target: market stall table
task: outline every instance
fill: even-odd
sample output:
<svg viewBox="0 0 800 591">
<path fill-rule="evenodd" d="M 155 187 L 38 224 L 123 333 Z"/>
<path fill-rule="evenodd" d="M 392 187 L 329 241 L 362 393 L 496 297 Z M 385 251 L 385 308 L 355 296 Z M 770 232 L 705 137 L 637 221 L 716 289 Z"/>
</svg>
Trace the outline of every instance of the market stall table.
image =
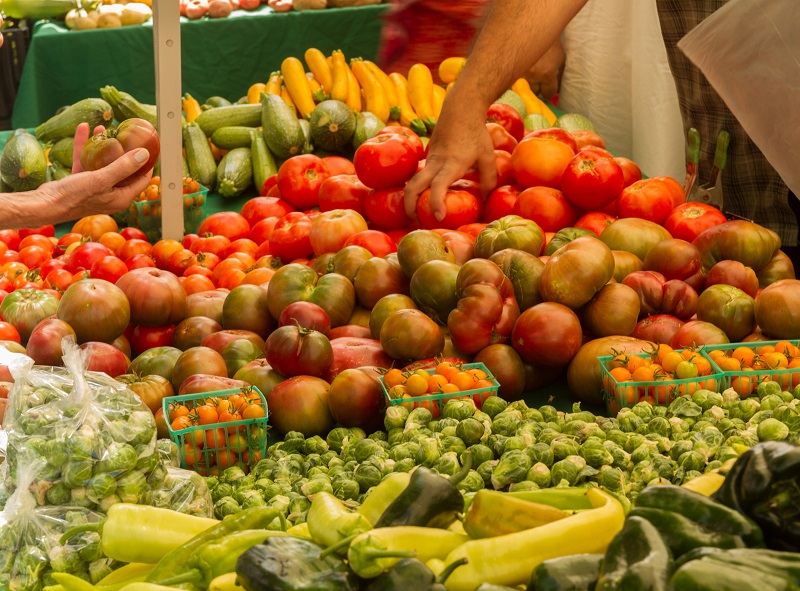
<svg viewBox="0 0 800 591">
<path fill-rule="evenodd" d="M 339 48 L 349 57 L 374 58 L 377 52 L 381 26 L 380 16 L 388 5 L 378 4 L 360 7 L 298 12 L 276 13 L 266 5 L 253 12 L 238 10 L 225 19 L 181 20 L 182 67 L 183 90 L 202 100 L 210 96 L 219 95 L 233 101 L 246 94 L 248 87 L 256 82 L 266 82 L 270 72 L 277 70 L 285 56 L 301 57 L 308 47 L 317 47 L 327 54 Z M 101 86 L 112 85 L 131 94 L 142 102 L 155 103 L 155 90 L 152 21 L 140 26 L 72 32 L 56 22 L 41 21 L 35 25 L 12 115 L 12 127 L 35 127 L 50 117 L 60 107 L 90 96 L 98 97 Z"/>
</svg>

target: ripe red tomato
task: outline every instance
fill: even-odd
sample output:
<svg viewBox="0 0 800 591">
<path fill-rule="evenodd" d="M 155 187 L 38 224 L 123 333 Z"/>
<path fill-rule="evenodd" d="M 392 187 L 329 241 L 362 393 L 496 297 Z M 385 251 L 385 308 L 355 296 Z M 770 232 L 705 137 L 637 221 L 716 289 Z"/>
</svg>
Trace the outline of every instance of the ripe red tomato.
<svg viewBox="0 0 800 591">
<path fill-rule="evenodd" d="M 0 341 L 12 341 L 17 343 L 21 343 L 21 338 L 19 333 L 15 327 L 8 322 L 0 321 Z"/>
<path fill-rule="evenodd" d="M 532 137 L 550 139 L 559 141 L 570 147 L 575 154 L 578 151 L 579 147 L 571 134 L 562 128 L 550 128 L 540 129 L 529 132 L 525 135 L 525 140 Z"/>
<path fill-rule="evenodd" d="M 101 279 L 105 280 L 111 283 L 116 283 L 118 279 L 130 270 L 121 259 L 112 255 L 100 258 L 93 264 L 90 270 L 90 274 L 92 278 Z"/>
<path fill-rule="evenodd" d="M 201 252 L 214 254 L 220 257 L 224 256 L 224 254 L 231 242 L 231 240 L 225 236 L 217 235 L 207 235 L 209 236 L 202 237 L 192 243 L 190 250 L 195 253 Z"/>
<path fill-rule="evenodd" d="M 279 327 L 288 326 L 299 326 L 306 329 L 317 331 L 327 336 L 330 330 L 330 318 L 323 308 L 311 302 L 303 301 L 298 301 L 290 304 L 282 311 L 277 322 Z"/>
<path fill-rule="evenodd" d="M 127 227 L 120 230 L 119 229 L 119 233 L 127 240 L 135 239 L 140 240 L 147 240 L 146 234 L 140 229 L 132 227 Z"/>
<path fill-rule="evenodd" d="M 120 246 L 116 253 L 118 257 L 124 261 L 137 254 L 145 254 L 149 255 L 152 251 L 153 247 L 148 241 L 134 238 L 128 240 Z"/>
<path fill-rule="evenodd" d="M 614 222 L 617 218 L 606 213 L 600 212 L 591 212 L 582 216 L 575 222 L 574 227 L 590 230 L 599 237 L 603 230 L 609 225 Z"/>
<path fill-rule="evenodd" d="M 343 247 L 354 245 L 361 246 L 367 249 L 376 257 L 383 257 L 397 250 L 396 242 L 387 234 L 378 230 L 370 230 L 368 229 L 354 234 L 345 241 Z"/>
<path fill-rule="evenodd" d="M 514 213 L 514 206 L 520 193 L 519 188 L 514 185 L 502 185 L 494 189 L 489 195 L 484 203 L 483 220 L 488 223 L 500 218 Z"/>
<path fill-rule="evenodd" d="M 45 225 L 35 228 L 21 228 L 18 230 L 18 234 L 21 239 L 34 235 L 39 235 L 47 237 L 55 237 L 55 227 L 52 225 Z"/>
<path fill-rule="evenodd" d="M 290 204 L 282 199 L 274 197 L 266 197 L 260 196 L 248 200 L 242 207 L 241 214 L 247 221 L 251 227 L 261 220 L 272 217 L 279 218 L 295 210 Z"/>
<path fill-rule="evenodd" d="M 687 198 L 682 185 L 678 181 L 671 177 L 667 176 L 657 176 L 652 178 L 662 181 L 666 184 L 672 195 L 673 203 L 673 208 L 685 203 Z"/>
<path fill-rule="evenodd" d="M 138 269 L 126 273 L 117 283 L 117 287 L 123 291 L 130 303 L 130 319 L 132 324 L 143 324 L 149 326 L 160 326 L 177 323 L 186 316 L 187 302 L 186 295 L 176 276 L 166 271 L 151 269 Z"/>
<path fill-rule="evenodd" d="M 301 212 L 291 212 L 278 220 L 274 227 L 270 236 L 270 246 L 271 254 L 280 258 L 284 261 L 291 261 L 298 258 L 307 258 L 313 254 L 309 236 L 312 223 L 312 219 L 307 215 Z"/>
<path fill-rule="evenodd" d="M 495 149 L 496 187 L 513 184 L 514 180 L 513 170 L 511 162 L 511 154 L 505 150 Z M 478 169 L 473 167 L 461 179 L 480 183 L 480 174 Z"/>
<path fill-rule="evenodd" d="M 71 252 L 67 265 L 67 269 L 74 274 L 81 270 L 90 270 L 93 264 L 98 260 L 102 258 L 113 254 L 107 247 L 97 242 L 86 242 L 79 245 Z"/>
<path fill-rule="evenodd" d="M 20 240 L 20 236 L 16 230 L 8 229 L 0 229 L 0 241 L 7 245 L 8 249 L 15 250 L 19 247 Z"/>
<path fill-rule="evenodd" d="M 323 212 L 338 209 L 353 209 L 364 216 L 364 204 L 366 197 L 370 191 L 358 178 L 355 174 L 342 174 L 331 176 L 322 183 L 319 190 L 319 210 Z"/>
<path fill-rule="evenodd" d="M 586 130 L 579 130 L 570 133 L 576 144 L 578 150 L 588 146 L 597 147 L 605 149 L 606 145 L 602 137 L 598 134 L 592 131 Z"/>
<path fill-rule="evenodd" d="M 577 219 L 577 212 L 570 202 L 566 200 L 561 191 L 547 187 L 532 187 L 520 192 L 515 204 L 513 213 L 527 219 L 535 221 L 544 232 L 556 232 L 566 227 L 572 227 Z"/>
<path fill-rule="evenodd" d="M 326 253 L 337 252 L 343 247 L 348 238 L 357 233 L 368 229 L 366 221 L 358 212 L 346 209 L 338 209 L 322 213 L 314 217 L 309 234 L 310 242 L 314 253 L 318 256 Z"/>
<path fill-rule="evenodd" d="M 155 268 L 156 266 L 155 262 L 149 254 L 136 254 L 124 260 L 125 266 L 130 270 L 141 268 Z"/>
<path fill-rule="evenodd" d="M 270 217 L 261 220 L 254 224 L 248 237 L 248 238 L 259 246 L 268 241 L 274 227 L 279 219 L 278 217 Z"/>
<path fill-rule="evenodd" d="M 374 189 L 369 191 L 364 202 L 364 210 L 366 218 L 377 228 L 383 230 L 393 230 L 405 228 L 413 221 L 405 212 L 404 203 L 404 187 L 395 187 L 384 189 Z"/>
<path fill-rule="evenodd" d="M 518 140 L 501 125 L 497 123 L 488 122 L 486 126 L 488 132 L 495 150 L 500 150 L 512 153 L 518 144 Z"/>
<path fill-rule="evenodd" d="M 277 187 L 277 172 L 267 178 L 260 189 L 260 196 L 275 197 L 279 197 Z M 270 193 L 275 188 L 275 194 Z"/>
<path fill-rule="evenodd" d="M 332 176 L 339 175 L 355 175 L 355 169 L 352 162 L 346 158 L 339 156 L 325 156 L 323 159 L 329 171 Z"/>
<path fill-rule="evenodd" d="M 412 142 L 406 134 L 392 133 L 376 136 L 367 140 L 356 150 L 353 161 L 359 180 L 368 187 L 374 189 L 384 189 L 404 185 L 417 171 L 420 157 Z"/>
<path fill-rule="evenodd" d="M 662 225 L 673 208 L 673 199 L 671 191 L 665 183 L 652 177 L 635 182 L 621 191 L 617 200 L 617 211 L 620 218 L 641 218 Z"/>
<path fill-rule="evenodd" d="M 423 226 L 430 229 L 437 228 L 455 229 L 461 226 L 477 222 L 481 216 L 482 202 L 474 193 L 466 190 L 448 190 L 445 196 L 446 215 L 441 221 L 437 220 L 431 207 L 431 189 L 426 189 L 418 199 L 416 211 L 418 219 Z"/>
<path fill-rule="evenodd" d="M 664 226 L 673 237 L 682 239 L 691 242 L 701 233 L 711 227 L 725 223 L 727 220 L 722 212 L 712 206 L 706 204 L 693 202 L 680 205 L 674 208 L 663 222 Z"/>
<path fill-rule="evenodd" d="M 640 169 L 636 163 L 629 159 L 624 157 L 614 157 L 615 161 L 620 165 L 623 173 L 623 188 L 628 186 L 637 181 L 642 179 L 642 174 Z"/>
<path fill-rule="evenodd" d="M 59 258 L 52 258 L 47 261 L 43 263 L 39 270 L 41 276 L 46 278 L 49 273 L 55 270 L 64 269 L 66 268 L 66 260 Z"/>
<path fill-rule="evenodd" d="M 579 151 L 571 160 L 563 173 L 562 182 L 562 189 L 566 198 L 574 205 L 585 210 L 594 210 L 604 207 L 615 200 L 623 189 L 623 178 L 622 169 L 612 156 L 604 154 L 602 150 L 597 148 L 586 148 Z"/>
<path fill-rule="evenodd" d="M 163 269 L 167 269 L 170 258 L 174 253 L 179 251 L 184 250 L 182 244 L 176 240 L 166 239 L 162 239 L 154 244 L 150 254 L 158 268 Z"/>
<path fill-rule="evenodd" d="M 519 143 L 512 153 L 512 165 L 516 182 L 525 188 L 535 186 L 546 186 L 560 189 L 564 172 L 575 153 L 568 145 L 558 140 L 541 137 L 529 137 Z"/>
<path fill-rule="evenodd" d="M 204 219 L 200 226 L 198 233 L 201 236 L 208 234 L 218 235 L 227 237 L 231 241 L 241 238 L 246 238 L 250 231 L 250 224 L 241 214 L 234 212 L 218 212 Z M 215 252 L 210 249 L 204 247 L 202 251 Z"/>
<path fill-rule="evenodd" d="M 18 261 L 24 264 L 30 269 L 38 268 L 53 257 L 51 257 L 51 252 L 40 246 L 32 245 L 20 249 L 18 253 Z"/>
<path fill-rule="evenodd" d="M 409 128 L 399 125 L 394 125 L 390 126 L 387 126 L 380 130 L 377 135 L 385 135 L 398 134 L 406 138 L 415 150 L 419 158 L 421 159 L 425 158 L 426 153 L 426 149 L 418 135 Z"/>
<path fill-rule="evenodd" d="M 331 174 L 325 162 L 320 158 L 312 154 L 304 154 L 289 158 L 281 166 L 278 172 L 277 185 L 282 198 L 296 209 L 306 209 L 316 207 L 319 203 L 319 191 L 322 184 Z"/>
<path fill-rule="evenodd" d="M 518 142 L 522 140 L 525 134 L 525 129 L 523 120 L 518 111 L 512 107 L 508 105 L 500 103 L 494 103 L 489 108 L 487 112 L 487 122 L 495 123 L 500 125 Z"/>
<path fill-rule="evenodd" d="M 130 343 L 133 350 L 137 355 L 156 347 L 167 347 L 172 345 L 173 334 L 175 330 L 175 325 L 169 325 L 153 327 L 149 326 L 137 325 L 133 328 L 130 339 Z"/>
</svg>

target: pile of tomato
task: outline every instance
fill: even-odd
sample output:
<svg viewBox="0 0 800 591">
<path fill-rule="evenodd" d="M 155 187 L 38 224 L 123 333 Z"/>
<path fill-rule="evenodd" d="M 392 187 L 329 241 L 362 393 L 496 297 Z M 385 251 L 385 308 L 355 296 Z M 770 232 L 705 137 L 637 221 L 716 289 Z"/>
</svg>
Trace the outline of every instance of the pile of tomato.
<svg viewBox="0 0 800 591">
<path fill-rule="evenodd" d="M 745 345 L 724 349 L 710 347 L 707 352 L 709 356 L 723 372 L 732 372 L 730 386 L 744 398 L 753 393 L 761 381 L 774 381 L 779 383 L 783 390 L 790 390 L 800 384 L 800 349 L 795 342 L 785 340 L 772 344 L 766 344 L 753 347 Z"/>
</svg>

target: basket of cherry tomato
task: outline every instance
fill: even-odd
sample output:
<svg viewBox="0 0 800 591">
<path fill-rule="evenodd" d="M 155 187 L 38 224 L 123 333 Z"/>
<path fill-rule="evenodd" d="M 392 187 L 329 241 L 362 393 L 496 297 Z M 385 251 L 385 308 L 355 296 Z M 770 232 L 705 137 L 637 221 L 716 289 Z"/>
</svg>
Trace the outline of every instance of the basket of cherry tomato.
<svg viewBox="0 0 800 591">
<path fill-rule="evenodd" d="M 621 353 L 597 358 L 601 368 L 603 392 L 609 413 L 613 416 L 622 408 L 629 408 L 644 400 L 652 405 L 667 406 L 680 396 L 690 396 L 700 389 L 718 391 L 722 383 L 722 374 L 714 366 L 707 352 L 702 348 L 672 349 L 668 344 L 658 344 L 651 352 L 632 354 Z"/>
<path fill-rule="evenodd" d="M 151 180 L 150 185 L 131 203 L 127 211 L 127 225 L 141 229 L 145 233 L 149 241 L 154 243 L 161 238 L 162 216 L 162 207 L 160 185 L 160 177 L 154 176 Z M 190 177 L 184 177 L 182 183 L 184 206 L 184 230 L 186 234 L 197 233 L 201 222 L 205 217 L 205 208 L 209 190 Z"/>
<path fill-rule="evenodd" d="M 268 408 L 266 399 L 256 386 L 249 387 L 165 397 L 162 403 L 171 440 L 178 446 L 181 467 L 194 470 L 203 475 L 215 475 L 229 466 L 238 465 L 245 470 L 265 456 L 267 444 Z"/>
<path fill-rule="evenodd" d="M 442 361 L 435 365 L 410 371 L 405 371 L 395 368 L 386 371 L 379 379 L 388 404 L 405 406 L 409 410 L 420 407 L 427 408 L 435 419 L 439 417 L 444 406 L 450 399 L 471 399 L 479 410 L 487 397 L 497 395 L 499 383 L 483 363 L 468 363 L 458 364 L 447 361 Z"/>
<path fill-rule="evenodd" d="M 777 382 L 785 392 L 792 390 L 800 385 L 800 341 L 781 340 L 783 341 L 767 341 L 708 346 L 706 350 L 714 366 L 723 376 L 723 388 L 733 388 L 742 399 L 755 392 L 760 383 L 772 381 Z"/>
</svg>

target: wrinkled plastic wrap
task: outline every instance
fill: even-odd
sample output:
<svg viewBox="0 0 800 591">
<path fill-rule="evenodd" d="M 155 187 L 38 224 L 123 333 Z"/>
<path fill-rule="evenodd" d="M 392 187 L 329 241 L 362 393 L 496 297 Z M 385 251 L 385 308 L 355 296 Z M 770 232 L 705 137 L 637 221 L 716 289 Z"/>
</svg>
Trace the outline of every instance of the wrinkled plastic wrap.
<svg viewBox="0 0 800 591">
<path fill-rule="evenodd" d="M 584 114 L 591 120 L 609 148 L 618 155 L 632 158 L 647 176 L 667 175 L 682 181 L 685 176 L 685 140 L 675 84 L 669 66 L 660 27 L 655 1 L 607 0 L 590 0 L 568 25 L 562 37 L 566 58 L 559 96 L 559 108 L 565 112 Z"/>
<path fill-rule="evenodd" d="M 213 504 L 209 488 L 204 478 L 196 472 L 175 467 L 167 466 L 164 480 L 162 486 L 156 489 L 150 489 L 143 498 L 143 503 L 156 507 L 170 509 L 182 513 L 194 516 L 210 518 L 214 518 Z"/>
<path fill-rule="evenodd" d="M 68 573 L 92 583 L 97 583 L 119 565 L 102 554 L 100 534 L 96 532 L 83 532 L 73 537 L 63 546 L 60 542 L 61 536 L 68 530 L 74 527 L 101 521 L 103 516 L 86 508 L 65 506 L 37 507 L 37 500 L 30 491 L 46 462 L 26 453 L 18 471 L 19 487 L 9 499 L 0 517 L 0 589 L 16 591 L 41 591 L 45 586 L 57 584 L 51 573 Z"/>
<path fill-rule="evenodd" d="M 23 458 L 31 457 L 45 461 L 29 486 L 37 505 L 67 505 L 80 506 L 104 513 L 113 504 L 119 502 L 139 503 L 148 487 L 148 478 L 161 463 L 156 448 L 156 429 L 154 417 L 138 396 L 124 385 L 101 373 L 86 372 L 83 354 L 74 343 L 65 341 L 65 368 L 29 366 L 17 370 L 4 425 L 8 435 L 7 459 L 4 464 L 2 488 L 8 493 L 15 491 Z"/>
<path fill-rule="evenodd" d="M 708 17 L 681 40 L 678 46 L 703 73 L 754 142 L 793 192 L 800 196 L 800 61 L 800 3 L 796 0 L 730 0 L 727 4 Z"/>
</svg>

